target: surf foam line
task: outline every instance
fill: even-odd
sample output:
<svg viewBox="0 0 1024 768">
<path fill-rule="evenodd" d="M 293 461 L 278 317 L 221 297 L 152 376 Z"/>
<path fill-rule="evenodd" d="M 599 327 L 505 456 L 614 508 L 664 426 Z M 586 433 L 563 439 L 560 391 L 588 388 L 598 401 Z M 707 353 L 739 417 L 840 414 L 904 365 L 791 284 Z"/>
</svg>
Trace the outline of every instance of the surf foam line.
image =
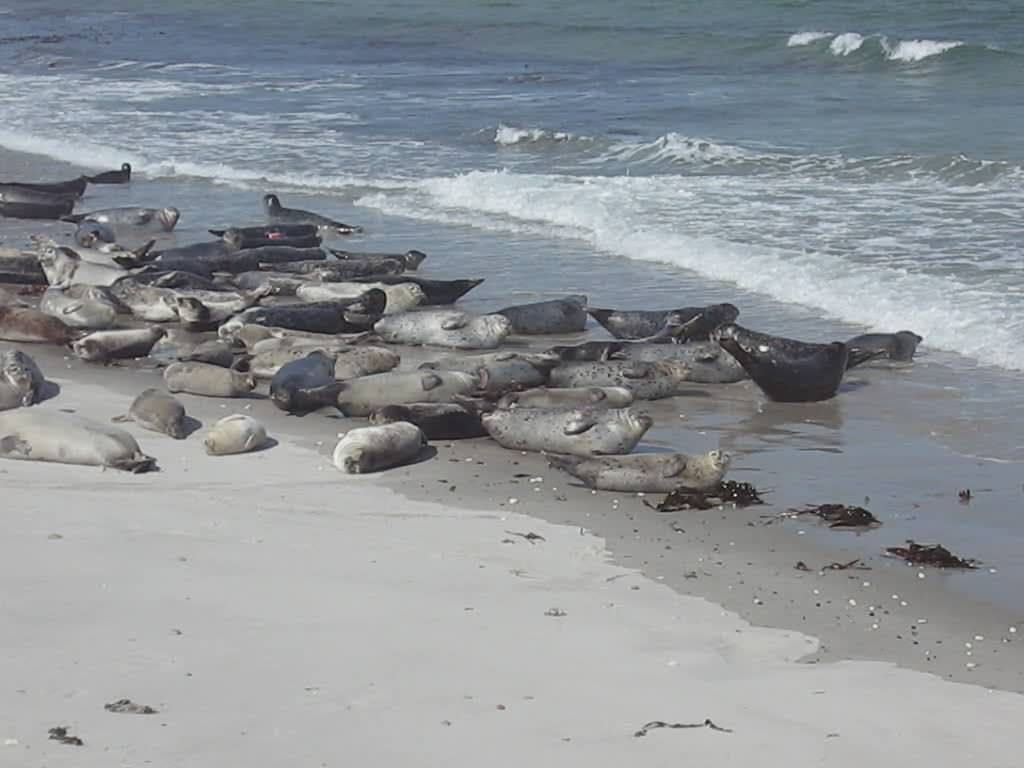
<svg viewBox="0 0 1024 768">
<path fill-rule="evenodd" d="M 650 178 L 582 178 L 474 171 L 460 176 L 427 179 L 401 191 L 381 191 L 359 198 L 355 204 L 400 216 L 492 230 L 582 241 L 602 252 L 640 261 L 665 263 L 770 298 L 816 310 L 832 318 L 884 332 L 909 329 L 925 336 L 925 345 L 961 354 L 985 364 L 1024 371 L 1023 324 L 1014 308 L 1000 302 L 999 292 L 978 289 L 947 277 L 882 266 L 849 263 L 839 255 L 780 248 L 753 247 L 714 236 L 700 236 L 677 231 L 628 207 L 627 199 L 643 200 L 655 193 Z"/>
</svg>

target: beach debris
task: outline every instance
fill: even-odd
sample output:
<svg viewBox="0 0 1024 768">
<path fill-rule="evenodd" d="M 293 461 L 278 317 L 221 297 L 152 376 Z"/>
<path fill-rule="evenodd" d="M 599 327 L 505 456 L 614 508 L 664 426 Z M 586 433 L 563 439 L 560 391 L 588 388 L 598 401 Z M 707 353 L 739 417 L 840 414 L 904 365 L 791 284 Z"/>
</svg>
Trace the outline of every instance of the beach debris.
<svg viewBox="0 0 1024 768">
<path fill-rule="evenodd" d="M 860 563 L 860 558 L 856 558 L 852 560 L 844 563 L 837 562 L 833 562 L 828 565 L 822 567 L 822 570 L 845 570 L 849 569 L 862 570 L 870 570 L 870 567 Z"/>
<path fill-rule="evenodd" d="M 966 489 L 958 491 L 958 496 L 960 503 L 966 505 L 970 503 L 972 498 L 972 494 L 970 489 Z"/>
<path fill-rule="evenodd" d="M 659 512 L 672 512 L 691 509 L 705 510 L 728 503 L 741 507 L 765 503 L 756 488 L 748 483 L 725 480 L 714 489 L 706 492 L 696 491 L 683 487 L 678 488 L 667 494 L 664 500 L 655 505 L 643 500 L 645 505 Z"/>
<path fill-rule="evenodd" d="M 508 534 L 521 537 L 533 544 L 537 541 L 547 541 L 544 537 L 531 531 L 525 533 L 508 530 L 504 531 Z"/>
<path fill-rule="evenodd" d="M 882 524 L 876 517 L 864 507 L 830 503 L 829 504 L 811 505 L 801 510 L 789 510 L 796 515 L 814 515 L 829 523 L 829 528 L 850 527 L 876 527 Z"/>
<path fill-rule="evenodd" d="M 127 698 L 123 698 L 111 703 L 105 704 L 104 709 L 109 712 L 116 713 L 139 714 L 147 715 L 152 714 L 157 714 L 157 710 L 147 705 L 141 705 L 133 702 Z"/>
<path fill-rule="evenodd" d="M 802 561 L 797 561 L 794 567 L 796 570 L 804 572 L 809 572 L 812 570 Z"/>
<path fill-rule="evenodd" d="M 698 723 L 672 723 L 664 721 L 652 721 L 647 723 L 633 734 L 636 738 L 646 736 L 649 731 L 662 728 L 679 729 L 709 728 L 716 731 L 727 733 L 733 733 L 732 729 L 727 728 L 717 725 L 710 719 L 706 719 L 702 722 Z"/>
<path fill-rule="evenodd" d="M 554 617 L 563 617 L 568 615 L 567 612 L 562 609 L 556 607 L 546 610 L 544 613 L 545 616 Z"/>
<path fill-rule="evenodd" d="M 907 547 L 885 547 L 885 554 L 900 558 L 913 565 L 926 565 L 943 568 L 970 569 L 977 569 L 977 561 L 971 559 L 958 557 L 940 544 L 920 544 L 910 540 L 906 540 Z"/>
<path fill-rule="evenodd" d="M 81 738 L 68 734 L 68 726 L 56 726 L 48 730 L 50 740 L 55 740 L 67 745 L 83 746 L 84 742 Z"/>
</svg>

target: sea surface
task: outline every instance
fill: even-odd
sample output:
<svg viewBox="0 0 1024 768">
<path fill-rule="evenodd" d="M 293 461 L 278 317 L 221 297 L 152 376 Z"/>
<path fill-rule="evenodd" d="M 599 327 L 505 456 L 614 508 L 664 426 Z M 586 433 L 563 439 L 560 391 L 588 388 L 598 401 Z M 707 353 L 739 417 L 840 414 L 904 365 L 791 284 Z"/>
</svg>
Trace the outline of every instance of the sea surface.
<svg viewBox="0 0 1024 768">
<path fill-rule="evenodd" d="M 288 205 L 340 212 L 368 227 L 365 248 L 419 247 L 431 254 L 427 274 L 489 278 L 468 306 L 491 306 L 583 290 L 595 305 L 665 308 L 728 300 L 742 307 L 741 324 L 814 342 L 866 332 L 911 329 L 926 338 L 915 367 L 874 374 L 876 387 L 854 387 L 852 413 L 870 413 L 878 396 L 889 428 L 930 441 L 961 464 L 992 463 L 1018 471 L 1024 453 L 1024 144 L 1024 4 L 988 1 L 770 0 L 591 2 L 357 2 L 285 0 L 237 2 L 0 0 L 0 147 L 104 170 L 129 160 L 146 186 L 138 203 L 178 205 L 197 237 L 209 225 L 259 223 L 261 194 L 275 190 Z M 967 543 L 1024 541 L 1018 498 L 996 514 L 942 524 L 974 530 Z M 810 447 L 831 452 L 854 432 Z"/>
</svg>

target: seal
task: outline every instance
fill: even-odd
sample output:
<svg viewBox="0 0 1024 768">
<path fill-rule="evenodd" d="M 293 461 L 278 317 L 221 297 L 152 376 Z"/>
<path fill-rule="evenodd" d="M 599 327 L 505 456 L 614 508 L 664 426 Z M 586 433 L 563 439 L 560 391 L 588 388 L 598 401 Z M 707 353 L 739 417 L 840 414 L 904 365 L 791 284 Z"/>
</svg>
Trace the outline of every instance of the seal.
<svg viewBox="0 0 1024 768">
<path fill-rule="evenodd" d="M 423 363 L 418 367 L 422 370 L 440 370 L 461 371 L 478 375 L 480 383 L 480 390 L 487 395 L 496 396 L 513 389 L 529 388 L 545 384 L 548 380 L 551 369 L 559 362 L 557 357 L 540 354 L 518 353 L 508 351 L 485 354 L 444 357 L 434 361 Z"/>
<path fill-rule="evenodd" d="M 474 375 L 460 372 L 436 371 L 423 371 L 407 372 L 389 371 L 348 380 L 340 383 L 337 401 L 339 409 L 347 416 L 366 416 L 375 408 L 390 405 L 402 405 L 410 403 L 438 403 L 451 402 L 456 395 L 468 395 L 474 392 L 478 385 L 478 378 Z"/>
<path fill-rule="evenodd" d="M 258 450 L 270 442 L 264 425 L 254 418 L 239 414 L 234 414 L 218 420 L 204 438 L 203 443 L 206 454 L 215 456 L 239 454 Z"/>
<path fill-rule="evenodd" d="M 105 171 L 95 175 L 83 177 L 91 184 L 124 184 L 130 182 L 132 169 L 130 163 L 124 162 L 121 166 L 120 170 Z"/>
<path fill-rule="evenodd" d="M 419 427 L 428 440 L 451 440 L 481 437 L 487 434 L 482 425 L 479 411 L 461 404 L 449 403 L 411 403 L 404 405 L 390 405 L 373 409 L 369 414 L 370 424 L 378 426 L 398 422 L 408 422 Z"/>
<path fill-rule="evenodd" d="M 670 310 L 628 310 L 624 311 L 594 308 L 585 310 L 616 339 L 637 340 L 652 337 L 659 333 L 671 319 L 683 328 L 681 340 L 708 340 L 710 332 L 719 326 L 734 321 L 739 314 L 739 310 L 732 304 L 725 303 L 703 307 L 693 307 Z"/>
<path fill-rule="evenodd" d="M 199 242 L 155 252 L 155 265 L 164 270 L 199 271 L 199 274 L 220 270 L 229 271 L 235 260 L 234 255 L 241 250 L 242 236 L 238 230 L 228 229 L 220 240 Z"/>
<path fill-rule="evenodd" d="M 602 410 L 592 409 L 547 409 L 518 407 L 513 409 L 499 409 L 485 414 L 480 418 L 490 437 L 503 447 L 515 450 L 558 453 L 586 456 L 630 453 L 653 423 L 651 417 L 631 408 Z"/>
<path fill-rule="evenodd" d="M 271 378 L 269 391 L 271 400 L 280 410 L 299 415 L 309 413 L 327 405 L 336 406 L 339 386 L 334 377 L 335 361 L 333 357 L 318 350 L 309 353 L 301 359 L 288 362 Z"/>
<path fill-rule="evenodd" d="M 242 249 L 246 249 L 272 245 L 289 246 L 299 248 L 308 248 L 320 246 L 322 241 L 315 225 L 299 224 L 301 225 L 274 225 L 251 227 L 233 227 L 242 233 L 243 239 Z M 209 229 L 208 232 L 216 237 L 222 237 L 226 230 L 220 229 Z"/>
<path fill-rule="evenodd" d="M 148 388 L 135 398 L 126 414 L 112 418 L 113 422 L 135 422 L 145 429 L 165 434 L 175 439 L 185 439 L 188 434 L 186 422 L 187 417 L 184 406 L 173 396 L 158 389 Z"/>
<path fill-rule="evenodd" d="M 580 480 L 588 487 L 602 490 L 626 492 L 667 493 L 680 488 L 706 492 L 717 488 L 726 474 L 731 461 L 729 454 L 719 450 L 713 450 L 705 454 L 691 456 L 681 453 L 653 453 L 585 459 L 580 457 L 548 454 L 549 465 L 566 472 Z"/>
<path fill-rule="evenodd" d="M 172 231 L 180 219 L 180 211 L 175 207 L 153 208 L 125 207 L 121 208 L 103 209 L 77 214 L 62 215 L 62 220 L 77 224 L 83 221 L 93 221 L 119 228 L 133 228 L 149 232 L 159 231 L 166 232 Z"/>
<path fill-rule="evenodd" d="M 67 181 L 43 183 L 35 182 L 0 182 L 0 191 L 8 187 L 32 191 L 59 196 L 69 196 L 77 198 L 83 195 L 87 187 L 88 182 L 87 177 L 81 176 L 75 179 Z"/>
<path fill-rule="evenodd" d="M 176 362 L 165 368 L 163 378 L 170 392 L 185 392 L 190 394 L 214 397 L 244 397 L 250 394 L 255 387 L 255 379 L 251 376 L 217 366 L 198 362 Z"/>
<path fill-rule="evenodd" d="M 506 339 L 511 330 L 511 322 L 502 315 L 477 315 L 451 310 L 426 310 L 382 318 L 372 328 L 385 342 L 419 345 L 427 344 L 458 349 L 495 349 Z"/>
<path fill-rule="evenodd" d="M 0 354 L 0 411 L 33 405 L 41 400 L 45 383 L 44 375 L 31 357 L 19 350 L 8 350 Z"/>
<path fill-rule="evenodd" d="M 713 334 L 714 339 L 739 362 L 762 391 L 772 400 L 783 402 L 815 402 L 830 399 L 836 395 L 847 366 L 849 350 L 844 343 L 815 344 L 754 332 L 733 323 L 717 329 Z"/>
<path fill-rule="evenodd" d="M 922 341 L 923 337 L 911 331 L 904 330 L 894 333 L 872 333 L 856 336 L 848 340 L 846 344 L 850 349 L 851 360 L 861 349 L 865 352 L 876 352 L 892 361 L 905 362 L 912 361 L 918 345 Z M 854 366 L 850 363 L 848 369 Z"/>
<path fill-rule="evenodd" d="M 605 361 L 611 358 L 623 347 L 623 343 L 603 341 L 590 341 L 572 346 L 555 346 L 546 351 L 557 356 L 564 362 L 594 362 Z"/>
<path fill-rule="evenodd" d="M 328 233 L 345 235 L 363 232 L 362 227 L 346 224 L 315 213 L 299 209 L 284 208 L 276 194 L 267 194 L 262 197 L 268 221 L 273 224 L 312 224 L 322 231 Z"/>
<path fill-rule="evenodd" d="M 115 264 L 104 265 L 86 261 L 75 251 L 69 248 L 46 246 L 40 252 L 38 256 L 39 263 L 51 286 L 66 287 L 76 284 L 108 287 L 130 274 L 122 267 Z"/>
<path fill-rule="evenodd" d="M 547 409 L 584 408 L 621 408 L 631 405 L 635 399 L 632 391 L 624 387 L 586 387 L 582 388 L 561 388 L 557 389 L 537 388 L 505 394 L 496 403 L 498 408 L 508 409 L 517 407 Z"/>
<path fill-rule="evenodd" d="M 70 198 L 64 198 L 56 196 L 45 196 L 41 193 L 31 193 L 27 190 L 16 191 L 9 189 L 5 191 L 0 190 L 0 217 L 39 220 L 56 220 L 71 212 L 74 206 L 74 200 Z"/>
<path fill-rule="evenodd" d="M 230 318 L 258 304 L 271 290 L 265 286 L 252 292 L 240 293 L 224 291 L 219 292 L 195 290 L 174 291 L 161 299 L 171 307 L 187 330 L 212 330 Z"/>
<path fill-rule="evenodd" d="M 352 429 L 338 442 L 333 454 L 333 462 L 338 469 L 348 474 L 359 474 L 383 470 L 406 464 L 414 460 L 429 443 L 419 427 L 406 422 L 395 422 L 389 424 Z"/>
<path fill-rule="evenodd" d="M 436 280 L 428 279 L 406 274 L 400 275 L 378 275 L 374 277 L 354 278 L 354 282 L 377 282 L 389 284 L 412 282 L 420 286 L 426 295 L 425 306 L 439 306 L 452 304 L 467 293 L 484 282 L 484 278 L 476 279 Z"/>
<path fill-rule="evenodd" d="M 139 473 L 156 469 L 156 460 L 144 454 L 132 436 L 127 432 L 79 416 L 34 409 L 14 409 L 0 414 L 0 457 L 21 460 L 30 460 L 105 467 Z"/>
<path fill-rule="evenodd" d="M 246 271 L 235 274 L 233 280 L 235 286 L 242 290 L 253 290 L 268 287 L 271 295 L 280 296 L 295 296 L 299 287 L 310 284 L 309 279 L 305 276 L 273 271 Z"/>
<path fill-rule="evenodd" d="M 110 225 L 98 222 L 86 220 L 80 223 L 76 228 L 74 238 L 77 245 L 86 248 L 93 248 L 102 243 L 110 244 L 116 242 L 116 234 L 114 230 Z"/>
<path fill-rule="evenodd" d="M 21 307 L 0 306 L 0 339 L 14 342 L 68 344 L 74 339 L 78 337 L 78 333 L 61 321 L 36 309 Z"/>
<path fill-rule="evenodd" d="M 235 354 L 231 345 L 222 339 L 207 340 L 197 345 L 187 354 L 180 357 L 179 362 L 199 362 L 214 365 L 225 368 L 235 368 Z"/>
<path fill-rule="evenodd" d="M 381 290 L 371 289 L 356 299 L 270 307 L 254 307 L 237 314 L 221 326 L 225 334 L 229 334 L 244 325 L 254 324 L 322 334 L 339 334 L 367 330 L 372 327 L 375 320 L 380 317 L 386 303 L 386 296 Z"/>
<path fill-rule="evenodd" d="M 421 263 L 427 258 L 427 254 L 417 250 L 409 250 L 402 254 L 390 253 L 356 252 L 341 250 L 329 249 L 338 260 L 378 261 L 382 262 L 399 261 L 408 271 L 416 271 Z"/>
<path fill-rule="evenodd" d="M 564 298 L 511 306 L 500 309 L 495 313 L 505 316 L 511 322 L 513 334 L 528 335 L 561 334 L 582 332 L 585 328 L 588 316 L 586 311 L 587 299 L 586 295 L 575 295 Z"/>
<path fill-rule="evenodd" d="M 749 378 L 741 365 L 716 342 L 709 341 L 663 344 L 639 342 L 623 342 L 614 356 L 619 359 L 647 362 L 674 361 L 684 365 L 687 370 L 687 380 L 694 383 L 732 383 Z"/>
<path fill-rule="evenodd" d="M 59 319 L 67 325 L 74 328 L 96 330 L 109 328 L 117 322 L 118 315 L 122 312 L 122 307 L 106 288 L 89 285 L 73 285 L 66 288 L 51 286 L 46 289 L 41 297 L 39 307 L 40 311 Z"/>
<path fill-rule="evenodd" d="M 367 345 L 350 348 L 338 353 L 335 359 L 334 378 L 339 381 L 345 381 L 375 374 L 391 371 L 400 364 L 400 356 L 394 351 L 381 347 Z"/>
<path fill-rule="evenodd" d="M 0 284 L 19 285 L 48 285 L 46 276 L 39 263 L 36 253 L 25 253 L 12 249 L 0 248 Z"/>
<path fill-rule="evenodd" d="M 353 259 L 344 261 L 331 261 L 319 259 L 309 259 L 280 263 L 259 264 L 259 270 L 272 271 L 306 276 L 307 278 L 327 282 L 341 282 L 363 278 L 372 278 L 376 279 L 386 276 L 399 276 L 405 271 L 401 263 L 395 260 L 383 261 Z"/>
<path fill-rule="evenodd" d="M 632 391 L 637 400 L 654 400 L 685 394 L 688 390 L 689 372 L 686 366 L 678 361 L 668 360 L 653 362 L 610 360 L 605 362 L 581 363 L 563 363 L 552 370 L 549 383 L 553 387 L 625 387 Z"/>
<path fill-rule="evenodd" d="M 91 362 L 107 362 L 117 359 L 135 359 L 148 356 L 153 347 L 166 333 L 164 329 L 156 327 L 137 329 L 96 331 L 72 342 L 72 350 L 79 358 Z"/>
<path fill-rule="evenodd" d="M 422 304 L 425 299 L 425 294 L 419 286 L 413 283 L 403 283 L 397 284 L 340 282 L 338 283 L 305 283 L 296 287 L 295 294 L 300 300 L 314 302 L 357 298 L 368 289 L 379 289 L 387 296 L 383 315 L 390 315 L 402 313 Z"/>
</svg>

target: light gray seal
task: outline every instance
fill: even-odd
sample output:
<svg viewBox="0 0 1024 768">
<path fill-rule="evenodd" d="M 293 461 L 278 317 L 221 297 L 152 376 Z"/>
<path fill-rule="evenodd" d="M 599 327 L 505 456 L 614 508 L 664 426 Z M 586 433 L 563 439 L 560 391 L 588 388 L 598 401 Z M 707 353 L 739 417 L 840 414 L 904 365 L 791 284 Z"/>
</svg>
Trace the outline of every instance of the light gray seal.
<svg viewBox="0 0 1024 768">
<path fill-rule="evenodd" d="M 582 388 L 537 388 L 505 394 L 496 403 L 498 408 L 513 408 L 517 407 L 550 409 L 581 408 L 622 408 L 633 404 L 635 398 L 632 391 L 624 387 L 586 387 Z"/>
<path fill-rule="evenodd" d="M 363 232 L 362 227 L 346 224 L 315 213 L 300 209 L 284 208 L 276 194 L 265 194 L 263 200 L 268 221 L 272 224 L 314 224 L 321 232 L 345 235 Z"/>
<path fill-rule="evenodd" d="M 386 342 L 419 345 L 433 345 L 459 349 L 495 349 L 505 340 L 511 331 L 511 322 L 502 315 L 475 315 L 453 310 L 426 310 L 385 317 L 378 321 L 372 329 Z"/>
<path fill-rule="evenodd" d="M 375 408 L 391 405 L 402 405 L 412 403 L 437 403 L 452 402 L 455 396 L 472 394 L 478 386 L 478 377 L 468 373 L 443 371 L 423 371 L 407 372 L 392 371 L 348 380 L 340 384 L 337 400 L 338 406 L 346 416 L 366 416 Z"/>
<path fill-rule="evenodd" d="M 716 342 L 708 341 L 664 344 L 637 342 L 622 342 L 613 358 L 646 362 L 674 361 L 684 365 L 687 371 L 687 381 L 698 383 L 731 383 L 749 378 L 741 365 Z"/>
<path fill-rule="evenodd" d="M 44 375 L 31 357 L 19 350 L 8 350 L 0 354 L 0 411 L 32 405 L 40 401 L 45 383 Z"/>
<path fill-rule="evenodd" d="M 836 395 L 847 367 L 849 350 L 845 344 L 838 342 L 823 344 L 810 343 L 754 332 L 733 323 L 716 330 L 713 335 L 720 345 L 737 359 L 757 385 L 770 399 L 781 402 L 815 402 L 830 399 Z"/>
<path fill-rule="evenodd" d="M 153 347 L 166 333 L 162 328 L 150 327 L 138 329 L 95 331 L 73 342 L 72 349 L 79 358 L 91 362 L 107 362 L 117 359 L 134 359 L 148 356 Z"/>
<path fill-rule="evenodd" d="M 108 467 L 138 473 L 156 469 L 156 459 L 144 454 L 132 436 L 127 432 L 79 416 L 34 409 L 14 409 L 0 414 L 0 457 L 19 460 L 30 460 L 71 464 Z"/>
<path fill-rule="evenodd" d="M 726 474 L 731 461 L 730 455 L 717 449 L 704 454 L 692 456 L 680 453 L 652 453 L 584 459 L 572 456 L 547 454 L 551 466 L 564 471 L 584 482 L 588 487 L 602 490 L 626 492 L 667 493 L 680 488 L 696 491 L 707 492 L 717 488 Z"/>
<path fill-rule="evenodd" d="M 203 444 L 207 455 L 231 455 L 255 451 L 265 446 L 269 441 L 264 425 L 254 418 L 240 414 L 233 414 L 219 420 L 204 437 Z"/>
<path fill-rule="evenodd" d="M 688 390 L 689 372 L 686 366 L 680 362 L 669 360 L 654 362 L 608 360 L 604 362 L 580 363 L 564 363 L 552 370 L 549 384 L 553 387 L 625 387 L 631 390 L 636 398 L 642 400 L 654 400 L 685 394 Z"/>
<path fill-rule="evenodd" d="M 420 428 L 407 422 L 396 422 L 383 425 L 352 429 L 338 442 L 333 454 L 333 462 L 338 469 L 348 474 L 361 474 L 395 467 L 414 461 L 429 443 Z"/>
<path fill-rule="evenodd" d="M 519 353 L 507 351 L 502 352 L 457 356 L 446 356 L 434 361 L 426 362 L 419 366 L 421 370 L 439 370 L 460 371 L 477 375 L 480 383 L 480 390 L 489 395 L 499 395 L 510 390 L 540 386 L 547 383 L 551 369 L 558 363 L 558 357 L 533 353 Z"/>
<path fill-rule="evenodd" d="M 171 392 L 182 392 L 211 397 L 244 397 L 250 394 L 256 386 L 252 376 L 209 364 L 196 362 L 175 362 L 166 368 L 163 375 L 166 385 Z"/>
<path fill-rule="evenodd" d="M 561 334 L 582 332 L 585 328 L 588 316 L 586 311 L 587 295 L 575 295 L 564 298 L 506 307 L 495 312 L 508 318 L 511 323 L 513 334 L 528 335 Z"/>
<path fill-rule="evenodd" d="M 107 289 L 101 286 L 83 285 L 74 285 L 67 287 L 50 286 L 44 292 L 40 300 L 39 310 L 59 319 L 70 327 L 93 330 L 107 329 L 114 325 L 123 310 L 122 306 Z"/>
<path fill-rule="evenodd" d="M 592 409 L 576 409 L 562 410 L 526 408 L 496 410 L 481 417 L 483 425 L 491 437 L 503 447 L 515 450 L 560 453 L 582 456 L 630 453 L 653 423 L 652 417 L 630 408 L 602 410 Z"/>
<path fill-rule="evenodd" d="M 72 329 L 62 321 L 33 308 L 27 307 L 0 306 L 0 339 L 14 342 L 68 344 L 81 333 Z"/>
<path fill-rule="evenodd" d="M 126 414 L 112 418 L 113 422 L 135 422 L 145 429 L 165 434 L 175 439 L 185 439 L 188 435 L 185 408 L 175 397 L 161 390 L 150 388 L 145 390 L 133 401 Z"/>
<path fill-rule="evenodd" d="M 374 409 L 369 414 L 370 423 L 377 426 L 396 422 L 407 422 L 418 426 L 429 440 L 451 440 L 481 437 L 487 434 L 482 425 L 480 410 L 463 404 L 447 403 L 410 403 L 403 405 L 390 405 Z"/>
<path fill-rule="evenodd" d="M 895 333 L 872 333 L 855 336 L 845 343 L 850 350 L 851 360 L 848 364 L 847 369 L 852 368 L 856 364 L 855 359 L 861 357 L 861 352 L 874 353 L 885 356 L 890 360 L 900 362 L 910 362 L 913 358 L 918 345 L 924 339 L 919 334 L 906 330 Z"/>
<path fill-rule="evenodd" d="M 719 326 L 734 321 L 740 312 L 733 304 L 724 303 L 705 307 L 690 307 L 671 310 L 618 310 L 591 308 L 586 311 L 616 339 L 637 340 L 654 336 L 660 332 L 670 320 L 686 329 L 683 340 L 708 340 L 710 332 Z"/>
<path fill-rule="evenodd" d="M 159 231 L 168 232 L 174 229 L 180 218 L 180 211 L 175 207 L 152 208 L 124 207 L 118 208 L 97 210 L 85 213 L 63 216 L 61 220 L 73 223 L 79 223 L 83 221 L 92 221 L 117 227 L 130 227 L 147 232 Z"/>
</svg>

